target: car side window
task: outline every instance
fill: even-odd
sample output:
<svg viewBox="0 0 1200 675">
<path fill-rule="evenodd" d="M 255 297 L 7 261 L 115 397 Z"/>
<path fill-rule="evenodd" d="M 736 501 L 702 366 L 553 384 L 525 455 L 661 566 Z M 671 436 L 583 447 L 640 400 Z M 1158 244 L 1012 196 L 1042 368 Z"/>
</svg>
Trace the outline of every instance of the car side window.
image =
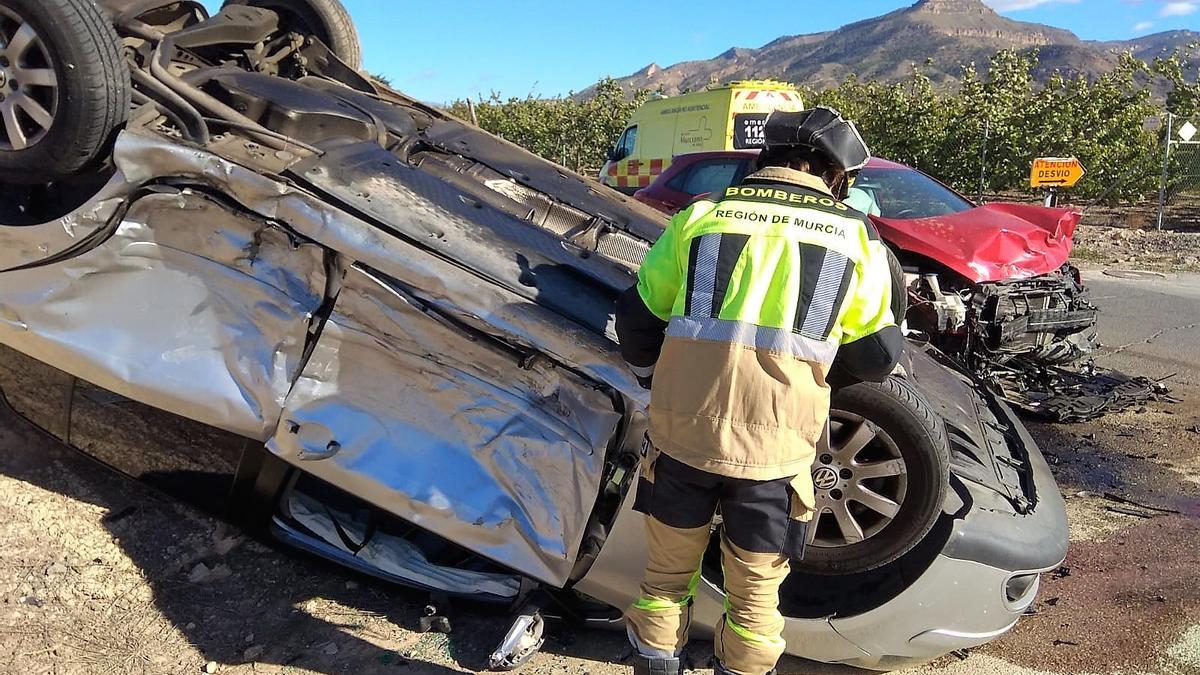
<svg viewBox="0 0 1200 675">
<path fill-rule="evenodd" d="M 638 129 L 637 125 L 626 129 L 615 147 L 617 160 L 632 156 L 636 143 Z"/>
<path fill-rule="evenodd" d="M 709 193 L 721 193 L 736 181 L 744 163 L 737 160 L 714 160 L 698 163 L 687 172 L 676 178 L 680 182 L 680 187 L 668 186 L 691 196 Z"/>
<path fill-rule="evenodd" d="M 880 216 L 882 213 L 876 193 L 876 188 L 871 185 L 856 185 L 849 189 L 847 198 L 843 200 L 845 204 L 869 216 Z"/>
<path fill-rule="evenodd" d="M 684 186 L 695 167 L 691 166 L 684 169 L 671 178 L 666 185 L 667 188 L 678 192 L 684 192 Z"/>
</svg>

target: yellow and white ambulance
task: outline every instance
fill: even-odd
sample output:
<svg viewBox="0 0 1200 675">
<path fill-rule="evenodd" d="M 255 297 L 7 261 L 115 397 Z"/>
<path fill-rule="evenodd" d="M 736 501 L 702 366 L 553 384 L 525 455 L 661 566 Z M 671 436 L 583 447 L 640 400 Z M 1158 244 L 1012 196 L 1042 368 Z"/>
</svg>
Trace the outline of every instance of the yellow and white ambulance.
<svg viewBox="0 0 1200 675">
<path fill-rule="evenodd" d="M 749 80 L 711 86 L 702 91 L 670 97 L 659 97 L 649 100 L 636 111 L 609 155 L 600 175 L 601 182 L 628 195 L 647 186 L 668 167 L 676 155 L 708 151 L 760 149 L 763 144 L 763 126 L 769 113 L 776 110 L 803 111 L 801 95 L 793 85 L 775 80 Z"/>
</svg>

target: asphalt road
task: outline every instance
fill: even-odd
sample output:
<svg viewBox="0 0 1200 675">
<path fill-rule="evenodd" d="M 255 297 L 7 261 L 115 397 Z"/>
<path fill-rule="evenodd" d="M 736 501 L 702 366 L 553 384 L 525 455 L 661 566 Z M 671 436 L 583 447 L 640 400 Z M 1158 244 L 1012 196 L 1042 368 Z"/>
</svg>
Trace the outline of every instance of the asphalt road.
<svg viewBox="0 0 1200 675">
<path fill-rule="evenodd" d="M 1103 346 L 1100 353 L 1103 361 L 1112 367 L 1140 373 L 1157 379 L 1174 375 L 1173 382 L 1200 387 L 1200 274 L 1175 274 L 1099 268 L 1084 268 L 1084 282 L 1090 287 L 1093 301 L 1101 307 L 1100 329 Z"/>
<path fill-rule="evenodd" d="M 1084 268 L 1084 279 L 1102 312 L 1098 328 L 1102 345 L 1096 359 L 1101 367 L 1166 381 L 1178 401 L 1153 403 L 1079 425 L 1029 424 L 1067 499 L 1072 542 L 1063 574 L 1046 575 L 1033 616 L 1025 618 L 1010 635 L 975 652 L 963 665 L 980 656 L 998 660 L 977 672 L 1080 674 L 1200 674 L 1200 440 L 1200 274 L 1148 272 L 1110 268 Z M 1141 511 L 1141 516 L 1128 514 L 1130 502 L 1168 511 Z"/>
<path fill-rule="evenodd" d="M 505 628 L 505 618 L 473 608 L 452 609 L 452 634 L 416 632 L 428 598 L 365 579 L 291 551 L 263 545 L 208 516 L 99 467 L 0 410 L 0 570 L 0 673 L 17 673 L 227 673 L 454 673 L 478 670 Z M 1011 634 L 978 650 L 903 672 L 907 675 L 1200 675 L 1200 432 L 1200 328 L 1200 275 L 1113 275 L 1089 268 L 1084 275 L 1102 311 L 1100 365 L 1157 378 L 1168 376 L 1181 403 L 1157 403 L 1082 425 L 1030 425 L 1068 499 L 1073 539 L 1065 571 L 1046 576 L 1034 611 Z M 554 626 L 544 652 L 524 671 L 529 675 L 628 673 L 628 648 L 622 635 Z M 786 658 L 779 671 L 784 674 L 861 675 L 861 671 Z M 1133 508 L 1142 515 L 1115 512 L 1107 493 L 1164 511 Z M 688 652 L 694 664 L 703 665 L 711 647 L 699 642 Z"/>
</svg>

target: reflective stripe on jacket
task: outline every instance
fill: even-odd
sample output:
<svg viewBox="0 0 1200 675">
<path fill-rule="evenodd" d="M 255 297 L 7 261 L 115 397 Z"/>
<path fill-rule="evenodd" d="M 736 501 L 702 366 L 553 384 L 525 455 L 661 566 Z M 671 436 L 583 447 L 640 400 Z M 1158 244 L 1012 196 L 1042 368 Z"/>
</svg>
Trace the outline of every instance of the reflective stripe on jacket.
<svg viewBox="0 0 1200 675">
<path fill-rule="evenodd" d="M 626 294 L 618 308 L 617 331 L 627 360 L 641 378 L 653 377 L 650 436 L 657 448 L 698 469 L 735 478 L 771 480 L 800 474 L 805 485 L 801 496 L 811 508 L 812 490 L 807 480 L 816 445 L 828 419 L 830 391 L 826 379 L 835 359 L 857 361 L 849 368 L 861 377 L 881 379 L 894 367 L 903 343 L 891 312 L 891 277 L 883 245 L 868 218 L 834 199 L 822 181 L 811 175 L 774 167 L 749 176 L 743 184 L 729 188 L 717 201 L 701 200 L 675 216 L 645 259 L 636 290 Z"/>
</svg>

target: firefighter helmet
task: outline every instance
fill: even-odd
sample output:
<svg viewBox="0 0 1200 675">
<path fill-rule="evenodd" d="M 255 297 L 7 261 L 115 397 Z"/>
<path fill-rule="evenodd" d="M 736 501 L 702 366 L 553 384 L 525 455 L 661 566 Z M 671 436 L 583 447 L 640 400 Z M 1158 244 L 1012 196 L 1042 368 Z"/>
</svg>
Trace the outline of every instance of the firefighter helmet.
<svg viewBox="0 0 1200 675">
<path fill-rule="evenodd" d="M 836 169 L 849 173 L 862 169 L 870 158 L 870 151 L 853 123 L 843 118 L 840 112 L 832 108 L 822 106 L 799 112 L 775 111 L 766 120 L 764 132 L 765 147 L 767 151 L 792 147 L 809 147 L 827 157 Z"/>
</svg>

